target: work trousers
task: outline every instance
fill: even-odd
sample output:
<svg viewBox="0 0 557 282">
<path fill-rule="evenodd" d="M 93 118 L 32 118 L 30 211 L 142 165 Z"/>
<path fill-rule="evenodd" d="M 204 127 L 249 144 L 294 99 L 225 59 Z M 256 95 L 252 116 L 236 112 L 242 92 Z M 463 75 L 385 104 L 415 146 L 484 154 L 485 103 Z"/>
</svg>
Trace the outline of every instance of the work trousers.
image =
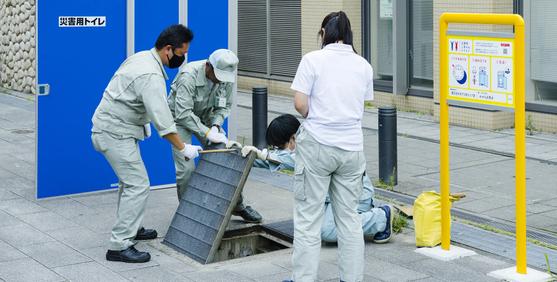
<svg viewBox="0 0 557 282">
<path fill-rule="evenodd" d="M 195 169 L 195 164 L 194 160 L 185 160 L 184 156 L 180 151 L 173 147 L 173 156 L 175 167 L 177 190 L 178 199 L 181 199 L 185 193 L 187 188 L 187 184 L 192 174 Z M 177 126 L 177 131 L 179 135 L 183 142 L 191 144 L 192 140 L 192 135 L 191 131 L 181 126 Z M 242 211 L 245 207 L 243 203 L 243 197 L 244 196 L 240 195 L 239 199 L 234 211 Z M 206 144 L 206 140 L 204 136 L 196 136 L 202 144 Z"/>
<path fill-rule="evenodd" d="M 385 230 L 387 218 L 385 213 L 383 209 L 377 208 L 373 208 L 368 211 L 359 213 L 359 216 L 361 220 L 361 226 L 363 233 L 364 238 L 368 239 L 372 239 L 376 233 L 381 232 Z M 321 239 L 326 242 L 332 243 L 338 240 L 337 236 L 337 232 L 334 219 L 333 212 L 331 204 L 325 204 L 325 213 L 322 227 L 321 232 Z"/>
<path fill-rule="evenodd" d="M 149 193 L 150 185 L 146 169 L 140 154 L 138 140 L 134 138 L 121 138 L 106 132 L 94 132 L 92 135 L 92 141 L 95 149 L 99 152 L 103 154 L 118 177 L 119 183 L 117 210 L 117 218 L 112 230 L 109 247 L 110 250 L 123 250 L 135 244 L 134 239 L 142 223 L 145 209 Z"/>
<path fill-rule="evenodd" d="M 340 279 L 348 282 L 363 281 L 364 243 L 360 217 L 357 211 L 358 201 L 362 191 L 362 177 L 365 170 L 365 158 L 362 151 L 348 151 L 335 147 L 323 145 L 317 142 L 302 126 L 297 134 L 297 141 L 295 171 L 294 243 L 292 260 L 293 266 L 293 280 L 297 282 L 312 282 L 317 280 L 318 267 L 321 244 L 321 228 L 325 207 L 325 198 L 329 192 L 334 220 L 337 229 L 338 239 Z"/>
</svg>

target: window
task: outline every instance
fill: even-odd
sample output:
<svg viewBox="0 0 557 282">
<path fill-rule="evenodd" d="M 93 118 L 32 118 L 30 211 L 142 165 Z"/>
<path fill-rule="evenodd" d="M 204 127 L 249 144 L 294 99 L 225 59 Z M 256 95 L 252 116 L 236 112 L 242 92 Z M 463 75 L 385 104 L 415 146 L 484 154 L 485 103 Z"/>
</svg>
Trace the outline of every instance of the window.
<svg viewBox="0 0 557 282">
<path fill-rule="evenodd" d="M 393 0 L 372 0 L 371 10 L 370 8 L 371 16 L 371 63 L 373 67 L 375 79 L 381 81 L 392 81 L 393 77 L 393 41 L 392 37 L 393 33 Z"/>
<path fill-rule="evenodd" d="M 534 1 L 524 1 L 524 15 L 527 22 L 527 40 L 526 44 L 527 54 L 527 77 L 529 77 L 527 84 L 527 101 L 530 102 L 548 105 L 557 106 L 557 2 L 553 0 L 538 0 Z"/>
<path fill-rule="evenodd" d="M 294 76 L 301 58 L 301 0 L 238 0 L 238 44 L 239 70 L 241 74 L 267 78 L 290 80 Z"/>
<path fill-rule="evenodd" d="M 369 22 L 369 35 L 364 30 L 364 44 L 368 44 L 371 50 L 370 61 L 374 69 L 376 88 L 383 91 L 388 91 L 398 94 L 407 95 L 415 95 L 433 98 L 433 0 L 371 0 L 369 9 L 364 9 L 364 17 L 369 17 L 369 21 L 365 18 L 363 22 Z"/>
<path fill-rule="evenodd" d="M 412 88 L 433 89 L 433 1 L 429 0 L 411 0 L 410 9 L 410 54 L 410 84 Z"/>
</svg>

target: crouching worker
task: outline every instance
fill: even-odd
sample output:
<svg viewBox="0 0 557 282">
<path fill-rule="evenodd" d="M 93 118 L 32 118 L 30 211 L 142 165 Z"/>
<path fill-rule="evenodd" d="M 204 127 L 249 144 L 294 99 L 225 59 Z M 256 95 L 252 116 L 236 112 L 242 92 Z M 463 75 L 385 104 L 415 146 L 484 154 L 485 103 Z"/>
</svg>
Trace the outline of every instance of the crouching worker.
<svg viewBox="0 0 557 282">
<path fill-rule="evenodd" d="M 272 171 L 289 170 L 294 170 L 295 164 L 295 150 L 296 146 L 295 135 L 301 123 L 292 115 L 288 114 L 284 114 L 272 120 L 268 127 L 266 134 L 267 143 L 274 148 L 271 150 L 264 149 L 260 150 L 252 146 L 244 146 L 241 153 L 244 157 L 252 151 L 256 153 L 258 158 L 253 165 L 256 167 L 268 168 Z M 360 197 L 357 210 L 361 219 L 364 238 L 375 243 L 386 243 L 390 240 L 392 231 L 392 221 L 394 216 L 392 206 L 387 205 L 376 208 L 373 204 L 374 188 L 368 176 L 363 174 L 363 191 Z M 325 214 L 321 230 L 321 239 L 326 242 L 337 242 L 337 234 L 331 203 L 328 194 L 325 203 Z"/>
<path fill-rule="evenodd" d="M 193 134 L 204 144 L 210 143 L 215 144 L 224 143 L 228 146 L 237 142 L 229 142 L 224 131 L 221 126 L 230 113 L 232 102 L 232 92 L 236 76 L 235 72 L 239 61 L 237 57 L 232 51 L 225 49 L 220 49 L 213 52 L 207 60 L 194 61 L 182 67 L 172 83 L 168 103 L 176 124 L 177 131 L 181 139 L 191 143 Z M 185 193 L 188 182 L 195 167 L 194 162 L 186 161 L 180 154 L 178 150 L 173 149 L 173 156 L 175 164 L 178 198 L 181 199 Z M 243 198 L 241 195 L 239 201 L 233 211 L 233 215 L 242 217 L 245 222 L 258 223 L 262 221 L 262 217 L 256 210 L 243 204 Z"/>
</svg>

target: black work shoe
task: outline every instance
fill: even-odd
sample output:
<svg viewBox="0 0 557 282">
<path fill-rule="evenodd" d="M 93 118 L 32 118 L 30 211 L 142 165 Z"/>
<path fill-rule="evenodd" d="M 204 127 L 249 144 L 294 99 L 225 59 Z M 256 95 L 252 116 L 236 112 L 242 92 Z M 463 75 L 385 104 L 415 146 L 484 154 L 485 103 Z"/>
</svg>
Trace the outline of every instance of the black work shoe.
<svg viewBox="0 0 557 282">
<path fill-rule="evenodd" d="M 138 230 L 138 231 L 135 237 L 135 240 L 149 240 L 156 239 L 158 235 L 157 231 L 153 229 L 146 229 L 142 227 Z"/>
<path fill-rule="evenodd" d="M 245 222 L 252 223 L 261 223 L 262 221 L 262 216 L 255 210 L 250 206 L 246 206 L 243 210 L 237 211 L 233 211 L 232 214 L 233 215 L 242 217 Z"/>
<path fill-rule="evenodd" d="M 130 246 L 130 247 L 122 251 L 108 250 L 106 254 L 106 259 L 109 261 L 119 261 L 129 263 L 144 263 L 149 261 L 151 257 L 148 252 L 142 252 L 137 250 L 134 246 Z"/>
</svg>

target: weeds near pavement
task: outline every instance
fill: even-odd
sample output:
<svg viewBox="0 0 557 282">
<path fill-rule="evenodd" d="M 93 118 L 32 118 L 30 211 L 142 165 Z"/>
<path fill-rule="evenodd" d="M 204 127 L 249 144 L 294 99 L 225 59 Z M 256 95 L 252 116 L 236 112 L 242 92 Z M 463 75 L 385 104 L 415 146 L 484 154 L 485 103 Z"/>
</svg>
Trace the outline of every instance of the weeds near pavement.
<svg viewBox="0 0 557 282">
<path fill-rule="evenodd" d="M 534 135 L 534 132 L 538 130 L 537 129 L 534 125 L 534 123 L 531 115 L 527 115 L 526 126 L 527 134 L 530 136 Z"/>
<path fill-rule="evenodd" d="M 392 231 L 396 234 L 401 233 L 405 227 L 406 228 L 408 226 L 408 222 L 407 218 L 400 213 L 401 212 L 396 212 L 393 219 L 393 224 Z"/>
</svg>

